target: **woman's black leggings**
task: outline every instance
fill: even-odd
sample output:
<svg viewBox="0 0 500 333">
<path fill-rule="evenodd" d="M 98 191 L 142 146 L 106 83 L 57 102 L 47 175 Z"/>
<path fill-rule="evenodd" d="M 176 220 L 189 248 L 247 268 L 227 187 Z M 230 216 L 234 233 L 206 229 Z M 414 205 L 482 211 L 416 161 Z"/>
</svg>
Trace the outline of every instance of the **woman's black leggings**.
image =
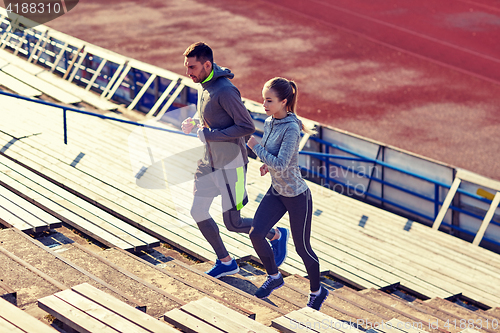
<svg viewBox="0 0 500 333">
<path fill-rule="evenodd" d="M 279 194 L 271 186 L 261 202 L 256 212 L 249 235 L 255 250 L 262 262 L 268 274 L 271 275 L 278 273 L 278 269 L 275 262 L 273 253 L 269 243 L 265 238 L 270 229 L 288 212 L 292 237 L 297 252 L 302 259 L 309 277 L 311 291 L 317 291 L 320 286 L 320 272 L 318 259 L 311 247 L 310 242 L 312 215 L 312 200 L 311 193 L 309 189 L 295 197 L 286 197 Z"/>
</svg>

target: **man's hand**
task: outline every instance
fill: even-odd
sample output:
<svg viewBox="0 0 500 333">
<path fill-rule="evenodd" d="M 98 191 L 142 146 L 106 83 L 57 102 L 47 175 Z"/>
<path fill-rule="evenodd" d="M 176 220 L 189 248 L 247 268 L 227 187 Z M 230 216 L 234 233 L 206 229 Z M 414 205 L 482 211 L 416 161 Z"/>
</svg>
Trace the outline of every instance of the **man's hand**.
<svg viewBox="0 0 500 333">
<path fill-rule="evenodd" d="M 198 125 L 197 135 L 201 142 L 206 143 L 205 137 L 203 132 L 204 128 L 204 125 L 203 127 L 200 123 L 200 125 Z"/>
<path fill-rule="evenodd" d="M 190 117 L 189 117 L 183 121 L 181 125 L 181 128 L 184 133 L 187 134 L 191 133 L 192 129 L 194 128 L 196 124 L 194 120 Z"/>
<path fill-rule="evenodd" d="M 247 144 L 250 149 L 253 149 L 256 144 L 258 144 L 258 142 L 256 138 L 252 135 L 248 141 Z"/>
<path fill-rule="evenodd" d="M 260 167 L 260 171 L 261 175 L 262 176 L 266 175 L 269 171 L 268 166 L 265 164 L 264 164 Z"/>
</svg>

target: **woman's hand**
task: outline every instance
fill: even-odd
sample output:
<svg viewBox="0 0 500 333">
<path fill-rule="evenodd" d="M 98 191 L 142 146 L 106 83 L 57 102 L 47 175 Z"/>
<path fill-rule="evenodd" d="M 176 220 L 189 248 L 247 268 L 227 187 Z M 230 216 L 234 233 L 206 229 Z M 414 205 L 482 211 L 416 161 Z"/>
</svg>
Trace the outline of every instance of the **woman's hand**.
<svg viewBox="0 0 500 333">
<path fill-rule="evenodd" d="M 250 149 L 253 149 L 255 145 L 259 143 L 256 138 L 252 135 L 248 141 L 247 144 Z"/>
<path fill-rule="evenodd" d="M 269 171 L 268 166 L 265 164 L 264 164 L 260 167 L 260 171 L 261 175 L 262 176 L 266 175 Z"/>
</svg>

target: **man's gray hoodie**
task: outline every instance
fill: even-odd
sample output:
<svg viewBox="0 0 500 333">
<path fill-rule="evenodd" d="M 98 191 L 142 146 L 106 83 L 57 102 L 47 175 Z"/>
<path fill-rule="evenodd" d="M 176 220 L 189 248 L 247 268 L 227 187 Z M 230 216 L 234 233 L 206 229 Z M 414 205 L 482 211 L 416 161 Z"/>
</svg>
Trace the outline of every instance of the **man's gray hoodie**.
<svg viewBox="0 0 500 333">
<path fill-rule="evenodd" d="M 260 144 L 256 144 L 253 149 L 257 156 L 268 166 L 272 179 L 272 186 L 279 194 L 288 197 L 296 196 L 302 193 L 308 189 L 306 182 L 302 178 L 298 164 L 298 149 L 300 141 L 300 133 L 302 126 L 301 122 L 294 113 L 288 113 L 287 117 L 280 119 L 276 119 L 272 117 L 267 118 L 264 125 L 264 134 Z"/>
<path fill-rule="evenodd" d="M 213 78 L 201 84 L 203 89 L 199 105 L 200 120 L 204 126 L 203 134 L 206 145 L 205 157 L 201 162 L 211 165 L 214 169 L 227 168 L 235 168 L 240 167 L 248 163 L 248 159 L 244 137 L 251 134 L 256 130 L 252 119 L 248 111 L 242 102 L 240 92 L 230 81 L 234 76 L 229 69 L 220 67 L 214 63 L 213 66 Z"/>
</svg>

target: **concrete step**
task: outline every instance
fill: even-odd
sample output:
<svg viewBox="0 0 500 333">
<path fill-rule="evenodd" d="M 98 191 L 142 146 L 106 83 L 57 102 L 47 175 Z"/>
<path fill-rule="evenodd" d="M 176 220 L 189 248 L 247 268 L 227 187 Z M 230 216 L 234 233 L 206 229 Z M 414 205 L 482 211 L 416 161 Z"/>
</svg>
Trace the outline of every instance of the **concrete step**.
<svg viewBox="0 0 500 333">
<path fill-rule="evenodd" d="M 444 328 L 444 324 L 449 318 L 439 314 L 436 308 L 431 307 L 422 302 L 418 302 L 418 300 L 411 302 L 376 289 L 368 289 L 358 292 L 361 294 L 385 305 L 419 319 L 429 327 L 429 322 L 431 327 L 436 327 L 455 333 L 461 331 L 452 327 L 448 328 Z M 453 317 L 452 319 L 457 319 Z"/>
<path fill-rule="evenodd" d="M 0 298 L 4 299 L 12 304 L 17 306 L 17 292 L 11 287 L 5 283 L 0 279 Z"/>
<path fill-rule="evenodd" d="M 10 253 L 20 258 L 28 264 L 32 266 L 41 274 L 51 281 L 60 291 L 82 283 L 86 282 L 99 289 L 108 293 L 122 301 L 132 306 L 139 308 L 144 308 L 144 304 L 136 299 L 132 293 L 134 290 L 122 289 L 118 289 L 62 256 L 48 248 L 36 240 L 15 229 L 5 229 L 0 231 L 0 246 Z M 179 305 L 172 301 L 169 305 L 172 307 Z"/>
<path fill-rule="evenodd" d="M 271 325 L 271 320 L 284 314 L 287 311 L 272 304 L 258 299 L 252 295 L 232 285 L 234 283 L 226 283 L 225 281 L 231 280 L 234 282 L 248 286 L 248 282 L 244 277 L 237 275 L 226 277 L 219 279 L 215 279 L 207 275 L 201 270 L 197 269 L 197 265 L 188 265 L 178 260 L 173 260 L 164 263 L 160 269 L 195 284 L 199 288 L 219 296 L 228 302 L 255 313 L 255 319 L 259 322 L 267 326 Z"/>
<path fill-rule="evenodd" d="M 377 313 L 361 304 L 349 300 L 330 291 L 330 294 L 320 310 L 323 313 L 336 319 L 360 325 L 362 327 L 369 328 L 371 323 L 386 321 L 392 319 Z M 290 275 L 284 279 L 286 284 L 279 289 L 275 290 L 274 294 L 293 300 L 299 304 L 301 308 L 306 307 L 309 294 L 309 281 L 297 275 Z M 265 281 L 265 277 L 261 277 L 259 282 L 259 286 Z"/>
<path fill-rule="evenodd" d="M 159 287 L 141 279 L 132 272 L 112 263 L 85 247 L 78 244 L 66 244 L 53 249 L 54 252 L 89 272 L 110 285 L 117 289 L 125 291 L 141 302 L 146 305 L 147 313 L 156 318 L 160 318 L 164 312 L 185 305 L 185 301 L 173 295 Z"/>
<path fill-rule="evenodd" d="M 253 296 L 260 285 L 260 277 L 264 276 L 266 273 L 260 269 L 255 267 L 244 261 L 239 261 L 240 273 L 233 275 L 219 278 L 219 280 L 229 285 L 242 291 L 251 296 Z M 292 311 L 299 309 L 301 305 L 287 298 L 280 297 L 272 294 L 271 296 L 267 298 L 264 302 L 269 304 L 270 306 L 274 306 L 286 313 Z M 194 265 L 193 267 L 199 271 L 204 272 L 208 271 L 212 267 L 214 263 L 210 261 Z"/>
<path fill-rule="evenodd" d="M 440 298 L 435 298 L 430 300 L 425 301 L 425 303 L 430 304 L 446 311 L 455 315 L 460 318 L 456 320 L 451 320 L 449 325 L 455 327 L 464 329 L 468 328 L 469 323 L 472 323 L 474 325 L 474 329 L 480 330 L 491 333 L 499 331 L 494 329 L 491 327 L 491 320 L 495 318 L 485 315 L 485 311 L 481 314 L 456 304 Z M 488 322 L 490 325 L 487 325 Z"/>
<path fill-rule="evenodd" d="M 48 296 L 65 288 L 61 283 L 55 282 L 36 272 L 35 268 L 19 257 L 14 255 L 8 251 L 4 249 L 3 244 L 0 242 L 0 260 L 1 264 L 0 279 L 3 283 L 8 285 L 14 290 L 16 290 L 16 305 L 27 313 L 42 321 L 47 314 L 43 311 L 39 310 L 36 303 L 38 298 Z M 1 231 L 0 236 L 4 233 Z"/>
<path fill-rule="evenodd" d="M 488 315 L 493 316 L 496 318 L 498 318 L 500 321 L 500 307 L 494 307 L 496 308 L 492 308 L 486 311 L 485 311 Z"/>
<path fill-rule="evenodd" d="M 221 297 L 219 293 L 215 293 L 207 290 L 200 287 L 198 281 L 200 277 L 197 275 L 182 277 L 171 273 L 163 269 L 168 263 L 173 262 L 173 265 L 183 263 L 172 258 L 165 257 L 163 263 L 155 265 L 137 256 L 118 249 L 107 249 L 96 254 L 110 262 L 133 274 L 147 282 L 155 285 L 187 303 L 198 300 L 204 297 L 208 297 L 249 317 L 255 317 L 255 313 L 229 301 L 229 297 L 233 298 L 237 298 L 240 294 L 232 293 L 230 289 L 226 291 L 226 297 Z"/>
</svg>

